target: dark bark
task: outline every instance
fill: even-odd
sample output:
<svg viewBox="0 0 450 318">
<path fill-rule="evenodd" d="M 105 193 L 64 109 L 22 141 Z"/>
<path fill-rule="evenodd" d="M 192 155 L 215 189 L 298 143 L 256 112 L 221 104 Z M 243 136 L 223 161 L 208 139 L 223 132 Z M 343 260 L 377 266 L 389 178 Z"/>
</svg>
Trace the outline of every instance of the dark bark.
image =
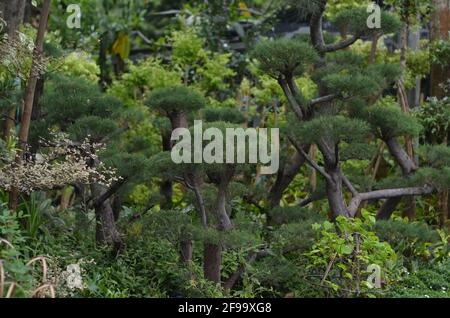
<svg viewBox="0 0 450 318">
<path fill-rule="evenodd" d="M 109 198 L 94 206 L 96 219 L 96 242 L 101 245 L 111 245 L 115 252 L 119 252 L 123 246 L 123 242 L 115 222 L 113 209 Z M 93 195 L 97 197 L 103 196 L 107 191 L 105 187 L 97 183 L 90 186 Z"/>
<path fill-rule="evenodd" d="M 108 47 L 108 35 L 109 34 L 105 33 L 100 36 L 99 55 L 98 62 L 100 70 L 100 73 L 99 84 L 103 91 L 104 90 L 110 85 L 112 81 L 110 75 L 108 64 L 108 59 L 107 55 Z"/>
<path fill-rule="evenodd" d="M 193 241 L 191 240 L 182 240 L 180 244 L 181 252 L 181 256 L 183 263 L 188 264 L 191 262 L 192 262 L 193 248 Z"/>
<path fill-rule="evenodd" d="M 187 117 L 187 113 L 183 112 L 174 112 L 168 115 L 171 122 L 172 128 L 172 130 L 174 130 L 178 128 L 187 128 L 188 126 Z"/>
<path fill-rule="evenodd" d="M 6 4 L 3 0 L 0 4 L 0 9 L 2 16 L 6 23 L 6 31 L 9 37 L 15 37 L 18 30 L 24 19 L 25 6 L 26 0 L 8 0 Z"/>
<path fill-rule="evenodd" d="M 407 177 L 411 175 L 417 168 L 413 160 L 406 152 L 397 140 L 397 139 L 393 137 L 383 138 L 388 148 L 389 152 L 394 159 L 401 168 L 403 176 Z M 377 219 L 389 219 L 394 211 L 401 200 L 401 198 L 396 197 L 394 198 L 388 198 L 381 207 L 377 213 Z"/>
<path fill-rule="evenodd" d="M 33 120 L 37 120 L 40 118 L 41 114 L 41 106 L 40 99 L 42 95 L 44 90 L 45 79 L 46 78 L 43 77 L 39 78 L 36 85 L 36 89 L 33 102 L 33 106 L 31 118 Z"/>
<path fill-rule="evenodd" d="M 305 161 L 304 157 L 297 151 L 291 158 L 290 162 L 285 165 L 284 168 L 279 170 L 274 184 L 270 189 L 268 198 L 269 204 L 270 209 L 277 207 L 280 203 L 283 194 L 286 189 L 298 173 Z"/>
<path fill-rule="evenodd" d="M 431 40 L 448 40 L 450 37 L 449 33 L 450 27 L 450 3 L 446 0 L 433 0 L 435 10 L 432 15 L 431 20 Z M 431 65 L 431 95 L 439 98 L 443 98 L 447 95 L 441 86 L 440 88 L 440 84 L 446 82 L 450 77 L 450 66 L 444 67 L 440 65 Z"/>
<path fill-rule="evenodd" d="M 173 185 L 171 181 L 167 180 L 163 180 L 161 183 L 160 188 L 160 194 L 162 195 L 163 199 L 161 203 L 161 209 L 166 210 L 171 209 L 171 208 L 173 204 L 172 198 L 173 194 Z"/>
<path fill-rule="evenodd" d="M 160 193 L 163 198 L 163 202 L 161 202 L 161 209 L 171 209 L 173 204 L 172 198 L 173 196 L 173 183 L 169 180 L 166 179 L 161 182 L 160 189 Z M 172 146 L 170 138 L 171 138 L 170 134 L 167 134 L 163 133 L 162 136 L 162 143 L 163 151 L 170 151 L 172 148 Z"/>
<path fill-rule="evenodd" d="M 222 230 L 227 231 L 232 229 L 232 224 L 228 213 L 227 212 L 227 196 L 226 192 L 228 183 L 222 182 L 224 183 L 219 184 L 218 189 L 217 197 L 216 198 L 215 207 L 216 211 L 215 212 L 219 222 L 219 229 Z"/>
<path fill-rule="evenodd" d="M 106 189 L 105 187 L 105 191 L 102 191 L 101 195 L 97 196 L 93 203 L 94 207 L 99 206 L 102 204 L 118 191 L 123 184 L 127 181 L 127 178 L 122 178 L 122 179 L 113 184 L 112 186 Z"/>
<path fill-rule="evenodd" d="M 122 200 L 120 195 L 115 195 L 112 204 L 114 219 L 114 220 L 116 223 L 119 219 L 121 210 L 122 210 Z"/>
<path fill-rule="evenodd" d="M 387 199 L 377 213 L 377 217 L 376 215 L 377 220 L 389 220 L 392 214 L 392 213 L 400 202 L 402 198 L 400 197 L 394 197 L 396 198 L 391 198 Z"/>
<path fill-rule="evenodd" d="M 346 204 L 344 199 L 342 181 L 342 174 L 339 168 L 332 169 L 326 169 L 326 172 L 331 176 L 332 182 L 327 180 L 326 184 L 326 188 L 327 196 L 330 208 L 334 218 L 341 215 L 344 216 L 348 216 L 348 212 Z"/>
<path fill-rule="evenodd" d="M 209 280 L 216 283 L 220 283 L 221 279 L 221 258 L 222 248 L 220 244 L 204 243 L 204 265 L 203 263 L 204 271 L 204 277 Z"/>
<path fill-rule="evenodd" d="M 317 167 L 315 163 L 311 163 L 314 168 L 326 178 L 326 191 L 328 200 L 333 218 L 341 215 L 345 216 L 349 215 L 344 197 L 343 188 L 343 176 L 340 168 L 339 157 L 339 150 L 337 144 L 333 145 L 328 141 L 324 140 L 317 145 L 322 154 L 324 159 L 324 165 L 325 171 Z"/>
</svg>

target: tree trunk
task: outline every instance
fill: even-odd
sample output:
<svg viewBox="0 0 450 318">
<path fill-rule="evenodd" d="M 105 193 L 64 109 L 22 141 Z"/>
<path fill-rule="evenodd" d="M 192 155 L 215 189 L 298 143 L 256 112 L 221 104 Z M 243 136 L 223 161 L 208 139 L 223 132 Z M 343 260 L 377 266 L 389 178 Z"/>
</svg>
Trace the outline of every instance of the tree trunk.
<svg viewBox="0 0 450 318">
<path fill-rule="evenodd" d="M 413 160 L 406 152 L 399 143 L 396 138 L 383 138 L 388 148 L 389 152 L 394 159 L 401 168 L 403 176 L 406 177 L 410 176 L 417 168 Z M 394 211 L 401 200 L 401 196 L 397 198 L 391 198 L 387 199 L 377 213 L 377 219 L 381 220 L 385 220 L 389 219 Z M 414 211 L 412 208 L 410 211 Z"/>
<path fill-rule="evenodd" d="M 25 9 L 25 5 L 26 1 L 24 0 L 8 0 L 6 4 L 3 0 L 0 4 L 0 12 L 2 13 L 2 17 L 6 23 L 6 31 L 9 37 L 15 37 L 18 30 L 20 26 L 23 22 Z"/>
<path fill-rule="evenodd" d="M 163 198 L 163 200 L 161 203 L 161 209 L 165 210 L 170 209 L 172 208 L 173 200 L 172 202 L 173 192 L 173 183 L 169 180 L 162 180 L 161 184 L 160 185 L 160 193 Z M 163 151 L 170 151 L 172 148 L 170 137 L 172 137 L 170 135 L 163 132 L 162 135 L 162 143 Z"/>
<path fill-rule="evenodd" d="M 41 16 L 35 46 L 32 62 L 31 69 L 25 96 L 23 113 L 21 119 L 19 135 L 19 142 L 20 150 L 16 157 L 16 162 L 19 166 L 22 161 L 22 156 L 27 147 L 29 130 L 36 86 L 39 74 L 37 72 L 39 62 L 35 59 L 43 54 L 44 37 L 47 26 L 50 8 L 50 0 L 45 0 L 41 12 Z M 9 195 L 9 207 L 12 211 L 17 209 L 19 192 L 13 188 Z"/>
<path fill-rule="evenodd" d="M 348 216 L 348 212 L 346 204 L 344 199 L 342 181 L 342 176 L 341 172 L 339 168 L 333 169 L 327 169 L 326 171 L 333 181 L 331 182 L 327 180 L 326 184 L 326 188 L 327 196 L 329 204 L 333 219 L 340 215 L 344 216 Z"/>
<path fill-rule="evenodd" d="M 291 159 L 291 161 L 284 166 L 284 168 L 278 171 L 276 180 L 274 184 L 271 188 L 268 197 L 270 210 L 278 206 L 279 206 L 282 197 L 284 192 L 289 185 L 298 173 L 305 161 L 304 157 L 296 151 L 296 152 Z"/>
<path fill-rule="evenodd" d="M 96 242 L 101 245 L 107 244 L 113 246 L 115 252 L 119 252 L 123 246 L 123 242 L 119 232 L 117 229 L 116 224 L 114 218 L 114 214 L 110 198 L 97 205 L 97 204 L 94 205 L 96 220 Z M 98 197 L 103 195 L 108 191 L 105 187 L 97 183 L 90 186 L 93 196 Z"/>
<path fill-rule="evenodd" d="M 6 33 L 9 39 L 13 40 L 17 37 L 17 33 L 24 18 L 25 6 L 25 0 L 9 0 L 8 6 L 5 2 L 0 3 L 0 12 L 2 17 L 6 23 Z M 9 139 L 12 129 L 15 127 L 16 107 L 12 107 L 7 113 L 7 117 L 5 119 L 3 127 L 3 136 L 4 140 Z"/>
<path fill-rule="evenodd" d="M 221 183 L 218 187 L 218 191 L 215 206 L 216 211 L 215 212 L 219 222 L 219 229 L 225 231 L 231 230 L 232 228 L 232 224 L 229 216 L 227 212 L 226 191 L 226 185 L 222 184 Z"/>
<path fill-rule="evenodd" d="M 192 262 L 193 248 L 193 242 L 194 241 L 186 239 L 188 240 L 182 240 L 180 244 L 181 246 L 181 253 L 182 261 L 186 264 L 188 264 Z"/>
<path fill-rule="evenodd" d="M 121 210 L 122 210 L 122 200 L 120 196 L 121 195 L 115 195 L 112 202 L 113 216 L 114 214 L 114 220 L 116 223 L 119 219 Z"/>
<path fill-rule="evenodd" d="M 339 161 L 338 145 L 332 145 L 330 142 L 324 141 L 318 144 L 318 147 L 322 154 L 324 159 L 324 166 L 326 174 L 330 177 L 326 181 L 326 191 L 331 213 L 334 220 L 337 216 L 349 216 L 347 206 L 344 198 L 343 187 L 343 179 Z"/>
<path fill-rule="evenodd" d="M 435 11 L 431 19 L 431 40 L 448 40 L 450 37 L 449 33 L 450 27 L 450 4 L 448 0 L 434 0 L 434 5 Z M 431 95 L 440 98 L 444 98 L 446 95 L 444 90 L 440 86 L 440 84 L 445 82 L 449 79 L 450 71 L 450 67 L 444 68 L 440 65 L 432 65 L 431 74 Z"/>
<path fill-rule="evenodd" d="M 221 258 L 222 248 L 220 244 L 204 243 L 204 265 L 203 263 L 204 271 L 204 277 L 209 280 L 216 283 L 220 283 L 221 279 Z"/>
<path fill-rule="evenodd" d="M 396 198 L 391 198 L 387 199 L 377 213 L 377 217 L 376 215 L 377 220 L 389 220 L 393 212 L 402 199 L 401 197 L 394 197 Z"/>
<path fill-rule="evenodd" d="M 431 40 L 450 40 L 450 3 L 446 0 L 434 0 L 434 8 L 437 10 L 432 14 L 431 25 Z M 444 90 L 439 84 L 444 83 L 450 78 L 450 66 L 444 67 L 440 65 L 431 65 L 431 95 L 441 99 L 447 96 Z M 440 212 L 439 216 L 440 225 L 442 228 L 450 217 L 449 197 L 450 195 L 448 189 L 439 193 Z M 448 140 L 444 143 L 448 144 Z"/>
</svg>

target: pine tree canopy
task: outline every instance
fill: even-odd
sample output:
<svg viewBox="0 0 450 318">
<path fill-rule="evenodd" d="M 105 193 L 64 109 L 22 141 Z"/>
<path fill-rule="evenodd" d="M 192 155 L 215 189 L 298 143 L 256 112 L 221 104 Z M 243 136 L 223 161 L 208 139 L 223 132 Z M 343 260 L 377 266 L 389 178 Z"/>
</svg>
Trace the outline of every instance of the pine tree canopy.
<svg viewBox="0 0 450 318">
<path fill-rule="evenodd" d="M 238 124 L 243 124 L 246 120 L 246 119 L 242 113 L 238 110 L 234 108 L 207 108 L 203 110 L 203 115 L 204 119 L 208 122 L 213 122 L 220 121 Z"/>
<path fill-rule="evenodd" d="M 190 88 L 183 86 L 172 86 L 155 90 L 151 93 L 146 101 L 146 105 L 151 108 L 167 114 L 174 112 L 181 112 L 196 111 L 205 107 L 206 103 L 205 98 L 201 94 Z"/>
<path fill-rule="evenodd" d="M 366 5 L 362 7 L 344 10 L 340 12 L 334 17 L 333 22 L 338 28 L 342 29 L 346 29 L 350 32 L 356 34 L 365 35 L 369 35 L 372 33 L 387 34 L 396 32 L 400 28 L 400 23 L 399 19 L 392 14 L 382 10 L 380 19 L 381 23 L 381 29 L 375 28 L 368 28 L 367 21 L 371 13 L 367 11 Z"/>
<path fill-rule="evenodd" d="M 317 54 L 313 48 L 310 45 L 299 40 L 292 40 L 283 38 L 271 41 L 267 40 L 261 42 L 253 49 L 252 57 L 260 63 L 260 69 L 267 74 L 275 78 L 278 78 L 280 74 L 289 77 L 302 74 L 308 65 L 310 65 L 317 60 Z"/>
<path fill-rule="evenodd" d="M 366 108 L 366 109 L 362 114 L 362 118 L 368 121 L 376 132 L 378 132 L 378 136 L 385 138 L 392 137 L 398 137 L 404 135 L 418 136 L 422 129 L 422 127 L 417 120 L 417 119 L 412 116 L 401 111 L 398 106 L 390 105 L 375 105 Z"/>
<path fill-rule="evenodd" d="M 340 143 L 341 141 L 350 143 L 357 142 L 361 142 L 368 136 L 370 129 L 369 125 L 362 120 L 356 119 L 351 119 L 341 115 L 322 115 L 303 123 L 299 123 L 291 122 L 291 126 L 288 131 L 295 136 L 298 141 L 302 143 L 321 143 L 324 139 L 334 145 Z"/>
</svg>

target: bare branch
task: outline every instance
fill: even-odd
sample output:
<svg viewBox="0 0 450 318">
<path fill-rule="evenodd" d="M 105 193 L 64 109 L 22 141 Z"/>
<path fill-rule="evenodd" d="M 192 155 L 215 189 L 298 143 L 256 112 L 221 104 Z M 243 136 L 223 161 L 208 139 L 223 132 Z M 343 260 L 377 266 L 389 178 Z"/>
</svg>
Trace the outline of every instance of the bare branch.
<svg viewBox="0 0 450 318">
<path fill-rule="evenodd" d="M 95 207 L 99 207 L 108 199 L 119 190 L 122 185 L 127 181 L 127 178 L 122 178 L 110 187 L 110 188 L 94 201 L 93 206 Z"/>
<path fill-rule="evenodd" d="M 348 47 L 356 42 L 361 36 L 358 34 L 355 35 L 342 41 L 337 43 L 324 45 L 320 50 L 321 52 L 325 53 L 337 51 Z"/>
<path fill-rule="evenodd" d="M 292 109 L 298 118 L 299 120 L 303 120 L 303 114 L 299 104 L 298 103 L 295 98 L 290 91 L 287 83 L 285 79 L 280 76 L 278 79 L 278 82 L 282 89 Z"/>
<path fill-rule="evenodd" d="M 302 148 L 303 147 L 298 146 L 296 142 L 291 137 L 287 137 L 290 141 L 301 155 L 302 155 L 311 167 L 312 167 L 318 172 L 325 178 L 326 178 L 328 182 L 333 183 L 333 181 L 330 175 L 327 174 L 322 168 L 318 166 L 316 162 L 314 162 Z"/>
<path fill-rule="evenodd" d="M 310 101 L 309 104 L 310 107 L 319 104 L 332 101 L 340 96 L 339 94 L 331 94 L 323 96 L 317 98 Z"/>
<path fill-rule="evenodd" d="M 342 174 L 342 179 L 344 184 L 349 190 L 352 194 L 353 197 L 357 196 L 359 194 L 357 190 L 356 190 L 352 184 L 345 175 Z"/>
<path fill-rule="evenodd" d="M 357 196 L 353 197 L 348 207 L 349 215 L 353 217 L 358 209 L 361 202 L 369 200 L 384 199 L 400 197 L 405 196 L 410 196 L 430 194 L 436 190 L 433 186 L 426 185 L 422 187 L 399 188 L 378 190 L 359 194 Z"/>
</svg>

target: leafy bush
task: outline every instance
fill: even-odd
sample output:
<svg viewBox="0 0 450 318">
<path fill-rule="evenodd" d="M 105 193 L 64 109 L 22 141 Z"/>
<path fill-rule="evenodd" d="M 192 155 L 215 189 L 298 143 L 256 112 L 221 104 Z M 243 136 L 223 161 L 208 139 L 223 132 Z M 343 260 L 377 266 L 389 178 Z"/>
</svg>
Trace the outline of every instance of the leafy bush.
<svg viewBox="0 0 450 318">
<path fill-rule="evenodd" d="M 371 295 L 370 290 L 373 286 L 369 285 L 363 277 L 368 270 L 369 265 L 375 264 L 382 269 L 381 274 L 385 283 L 389 283 L 394 278 L 393 270 L 397 260 L 396 254 L 388 242 L 381 242 L 372 230 L 376 219 L 368 213 L 364 211 L 363 218 L 350 219 L 340 216 L 336 218 L 336 225 L 327 221 L 321 224 L 314 224 L 313 227 L 317 234 L 317 240 L 311 249 L 305 255 L 309 261 L 307 267 L 319 273 L 323 276 L 321 284 L 325 284 L 337 295 Z"/>
</svg>

